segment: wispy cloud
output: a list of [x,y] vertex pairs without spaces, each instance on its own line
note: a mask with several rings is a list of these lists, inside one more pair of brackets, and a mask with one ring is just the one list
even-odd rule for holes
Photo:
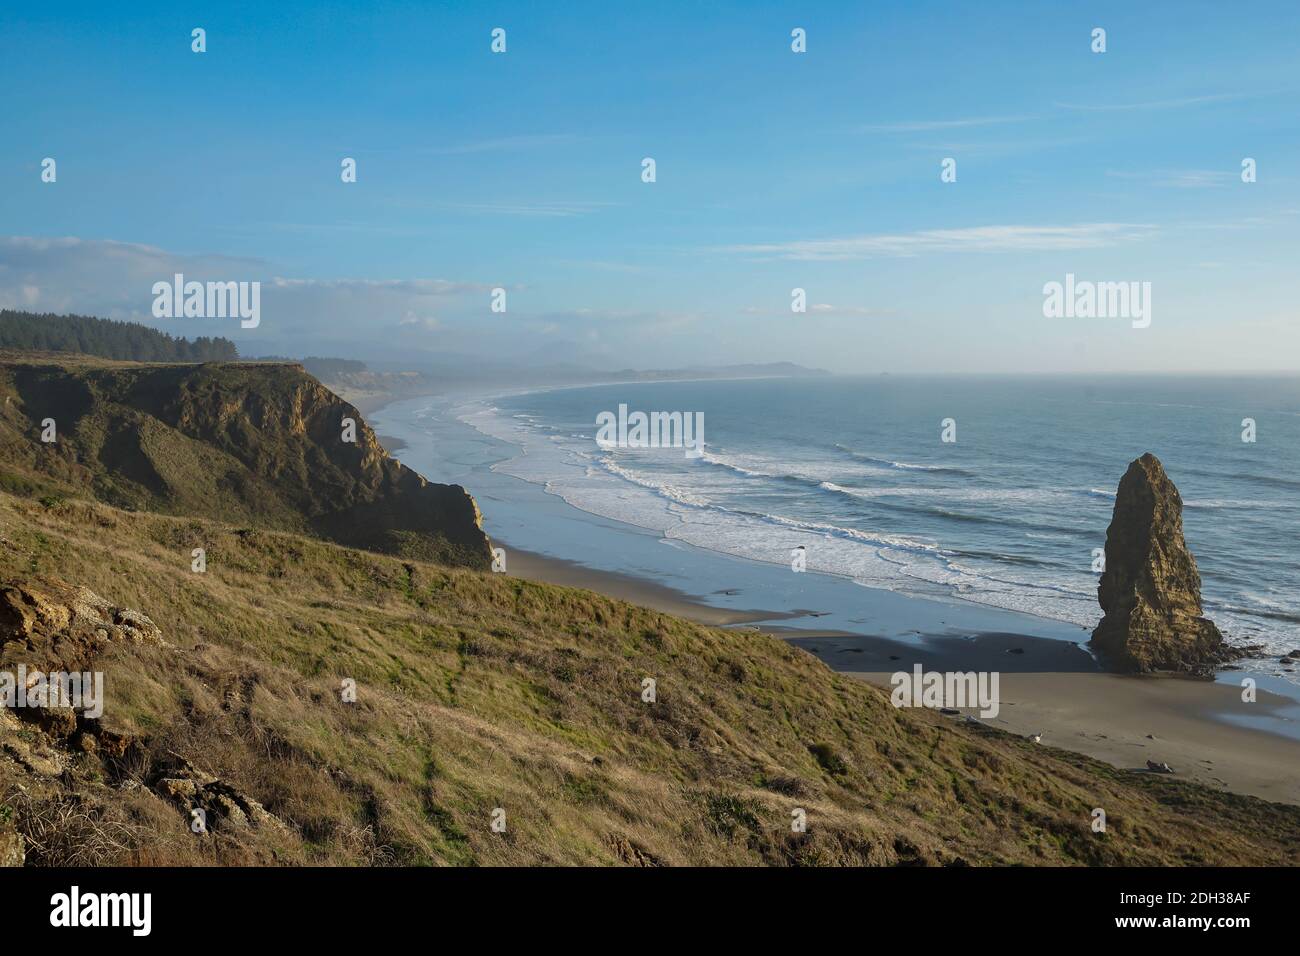
[[436,331],[442,328],[442,323],[436,316],[428,315],[421,315],[409,310],[399,321],[398,325],[403,328],[415,329],[425,331]]
[[910,257],[933,253],[1033,251],[1098,248],[1147,239],[1154,234],[1156,227],[1148,224],[1113,223],[1086,223],[1056,226],[994,225],[953,229],[925,230],[910,233],[876,234],[835,238],[724,246],[716,251],[788,260],[821,261]]
[[[143,244],[72,237],[46,238],[12,236],[0,238],[0,306],[58,312],[76,312],[162,325],[168,331],[185,335],[218,334],[255,341],[275,338],[278,348],[324,335],[355,330],[365,324],[434,331],[440,328],[438,316],[442,311],[488,312],[491,284],[435,278],[291,278],[276,275],[275,266],[263,260],[219,255],[182,254]],[[264,323],[255,331],[217,320],[156,320],[151,314],[154,282],[171,280],[175,272],[197,281],[257,281],[262,283]]]
[[1239,172],[1220,170],[1172,170],[1165,169],[1138,172],[1110,170],[1105,174],[1109,177],[1126,180],[1146,182],[1159,186],[1175,188],[1208,188],[1229,185],[1239,179]]
[[316,289],[330,291],[380,291],[412,295],[443,296],[488,291],[491,287],[484,284],[460,282],[441,279],[375,279],[353,278],[322,279],[273,277],[270,281],[278,289]]
[[[489,275],[490,282],[447,278],[285,277],[266,260],[218,255],[189,255],[142,244],[95,239],[0,236],[0,307],[78,313],[143,322],[183,336],[220,335],[235,339],[244,355],[361,354],[404,361],[427,352],[458,352],[489,357],[528,356],[543,346],[551,349],[545,361],[572,361],[577,354],[575,341],[587,349],[608,349],[613,356],[642,351],[707,322],[703,314],[657,309],[578,308],[568,311],[512,309],[508,315],[491,314],[491,289],[499,285],[514,293],[527,291],[527,284]],[[177,271],[194,281],[260,281],[263,317],[258,329],[242,329],[237,321],[199,318],[158,320],[151,315],[154,282],[169,281]]]
[[260,259],[212,254],[178,254],[145,244],[109,240],[56,237],[0,236],[0,307],[30,308],[53,311],[86,311],[114,318],[128,317],[137,313],[149,314],[152,282],[169,279],[178,271],[197,278],[255,278],[269,270],[267,264]]
[[56,237],[0,236],[0,266],[7,268],[22,268],[55,259],[64,262],[85,265],[95,262],[106,262],[143,272],[156,269],[160,264],[189,263],[194,265],[248,268],[266,266],[261,259],[219,254],[177,254],[151,245],[113,240],[87,239],[76,237]]
[[965,117],[942,119],[919,119],[867,125],[856,128],[859,132],[888,133],[919,133],[974,129],[1053,119],[1053,111],[1082,112],[1154,111],[1177,109],[1245,99],[1246,94],[1213,94],[1187,97],[1124,103],[1103,103],[1093,104],[1058,102],[1052,103],[1052,109],[1040,113]]
[[1217,94],[1192,97],[1130,103],[1094,104],[1054,103],[1057,108],[1066,110],[1090,112],[1133,111],[1176,109],[1242,99],[1241,94]]
[[830,303],[816,303],[808,305],[808,312],[815,315],[820,315],[840,317],[880,317],[894,314],[892,310],[875,309],[867,307],[834,305]]

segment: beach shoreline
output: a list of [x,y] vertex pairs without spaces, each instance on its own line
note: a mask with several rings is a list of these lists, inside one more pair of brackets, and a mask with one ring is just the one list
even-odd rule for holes
[[921,664],[925,671],[999,672],[1004,705],[988,726],[1019,735],[1043,732],[1043,744],[1086,754],[1123,770],[1145,772],[1145,760],[1171,764],[1178,778],[1276,801],[1300,804],[1300,701],[1290,687],[1261,675],[1257,703],[1244,704],[1237,681],[1254,673],[1246,670],[1214,682],[1105,674],[1087,649],[1088,628],[966,601],[881,590],[822,573],[790,574],[788,569],[716,552],[576,508],[538,484],[499,472],[492,466],[504,458],[498,442],[459,422],[434,419],[416,424],[400,404],[387,408],[375,426],[402,458],[432,479],[462,484],[479,498],[491,539],[507,552],[507,573],[526,579],[585,589],[712,626],[769,633],[807,651],[844,675],[888,687],[890,674]]
[[[633,575],[596,570],[576,563],[507,547],[510,573],[527,580],[582,588],[712,626],[767,633],[812,653],[837,672],[889,689],[891,674],[921,665],[925,671],[996,671],[1000,674],[1001,702],[998,715],[984,720],[973,707],[960,710],[988,726],[1018,735],[1043,734],[1042,745],[1074,751],[1103,761],[1121,770],[1145,773],[1147,759],[1173,766],[1176,778],[1272,801],[1300,804],[1300,729],[1294,700],[1260,688],[1256,702],[1243,703],[1240,688],[1230,683],[1161,676],[1128,676],[1101,671],[1085,647],[1058,639],[1008,632],[923,635],[914,643],[887,636],[792,627],[788,621],[808,616],[797,612],[741,611],[711,606],[706,599]],[[1284,727],[1296,728],[1294,736],[1279,731]]]

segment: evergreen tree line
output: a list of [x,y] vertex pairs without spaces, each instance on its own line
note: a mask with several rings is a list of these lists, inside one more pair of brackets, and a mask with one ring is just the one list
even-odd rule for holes
[[0,348],[42,351],[73,352],[119,360],[177,362],[233,361],[239,357],[235,343],[225,338],[204,336],[191,340],[170,335],[137,323],[85,316],[0,310]]

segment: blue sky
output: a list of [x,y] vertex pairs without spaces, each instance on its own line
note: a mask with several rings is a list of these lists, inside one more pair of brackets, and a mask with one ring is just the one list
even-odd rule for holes
[[[263,282],[262,325],[244,332],[228,319],[176,319],[157,323],[175,333],[231,335],[245,354],[345,354],[387,359],[465,353],[496,359],[651,367],[788,359],[844,372],[1295,369],[1300,362],[1300,108],[1300,5],[1292,3],[912,3],[396,4],[56,4],[6,11],[0,41],[5,110],[0,150],[0,305],[150,320],[151,284],[183,270],[188,278]],[[1095,281],[1151,281],[1153,322],[1044,318],[1042,286],[1069,273]],[[492,287],[508,289],[507,313],[489,311]],[[358,183],[340,182],[341,158],[357,159]],[[807,289],[808,313],[790,312],[792,288]],[[42,158],[57,159],[58,182],[41,183]],[[192,28],[207,30],[207,53],[190,52]],[[1258,182],[1241,183],[1242,158],[1257,160]],[[490,52],[492,28],[506,29],[507,53]],[[792,28],[807,30],[807,53],[790,51]],[[1090,51],[1094,26],[1108,31],[1105,54]],[[940,162],[957,160],[957,182],[940,182]],[[642,158],[656,159],[657,182],[641,182]]]

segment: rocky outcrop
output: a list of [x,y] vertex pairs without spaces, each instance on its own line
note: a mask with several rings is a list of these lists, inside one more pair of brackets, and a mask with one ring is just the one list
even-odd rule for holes
[[[178,807],[192,832],[205,834],[268,827],[284,831],[284,823],[244,791],[171,750],[159,759],[151,755],[154,745],[150,739],[110,730],[100,718],[74,706],[27,704],[21,707],[0,706],[0,794],[13,784],[13,769],[17,768],[25,795],[68,781],[91,765],[101,768],[93,776],[114,775],[120,786],[134,789],[144,784],[156,795]],[[104,666],[97,658],[117,645],[129,653],[116,659],[117,666],[124,666],[131,648],[158,647],[183,654],[163,638],[161,630],[143,612],[118,606],[85,587],[72,585],[56,578],[42,577],[0,586],[0,670],[15,676],[26,674],[29,694],[38,672],[91,669]],[[24,864],[24,837],[0,818],[0,866]],[[193,830],[194,820],[202,820],[203,827]],[[27,671],[17,669],[15,660],[26,665]],[[123,767],[135,769],[122,775]]]
[[[170,647],[159,628],[142,612],[113,604],[86,587],[72,585],[56,578],[39,578],[0,586],[0,668],[13,683],[1,698],[7,706],[0,706],[0,735],[17,728],[20,720],[37,728],[61,746],[70,741],[83,752],[120,758],[131,744],[130,737],[104,729],[97,716],[56,702],[36,703],[29,697],[24,706],[10,710],[20,676],[27,694],[50,672],[77,673],[100,670],[99,658],[114,645],[144,645]],[[64,769],[66,755],[60,750],[35,743],[20,736],[5,740],[4,749],[33,772],[56,773]]]
[[1105,548],[1105,568],[1097,591],[1104,616],[1092,635],[1091,646],[1109,668],[1128,672],[1169,671],[1208,676],[1229,656],[1217,626],[1203,615],[1200,593],[1200,579],[1195,560],[1184,542],[1181,497],[1156,456],[1149,453],[1132,462],[1119,484]]
[[87,588],[52,579],[14,583],[0,588],[0,646],[16,642],[29,651],[41,646],[55,651],[54,657],[62,663],[79,667],[94,657],[109,644],[120,643],[166,645],[159,628],[145,615],[139,611],[114,605]]
[[178,805],[192,821],[201,821],[201,829],[194,831],[203,833],[222,828],[242,828],[268,826],[283,829],[285,825],[258,802],[214,775],[201,770],[180,754],[171,753],[164,765],[156,770],[151,786],[155,792]]

